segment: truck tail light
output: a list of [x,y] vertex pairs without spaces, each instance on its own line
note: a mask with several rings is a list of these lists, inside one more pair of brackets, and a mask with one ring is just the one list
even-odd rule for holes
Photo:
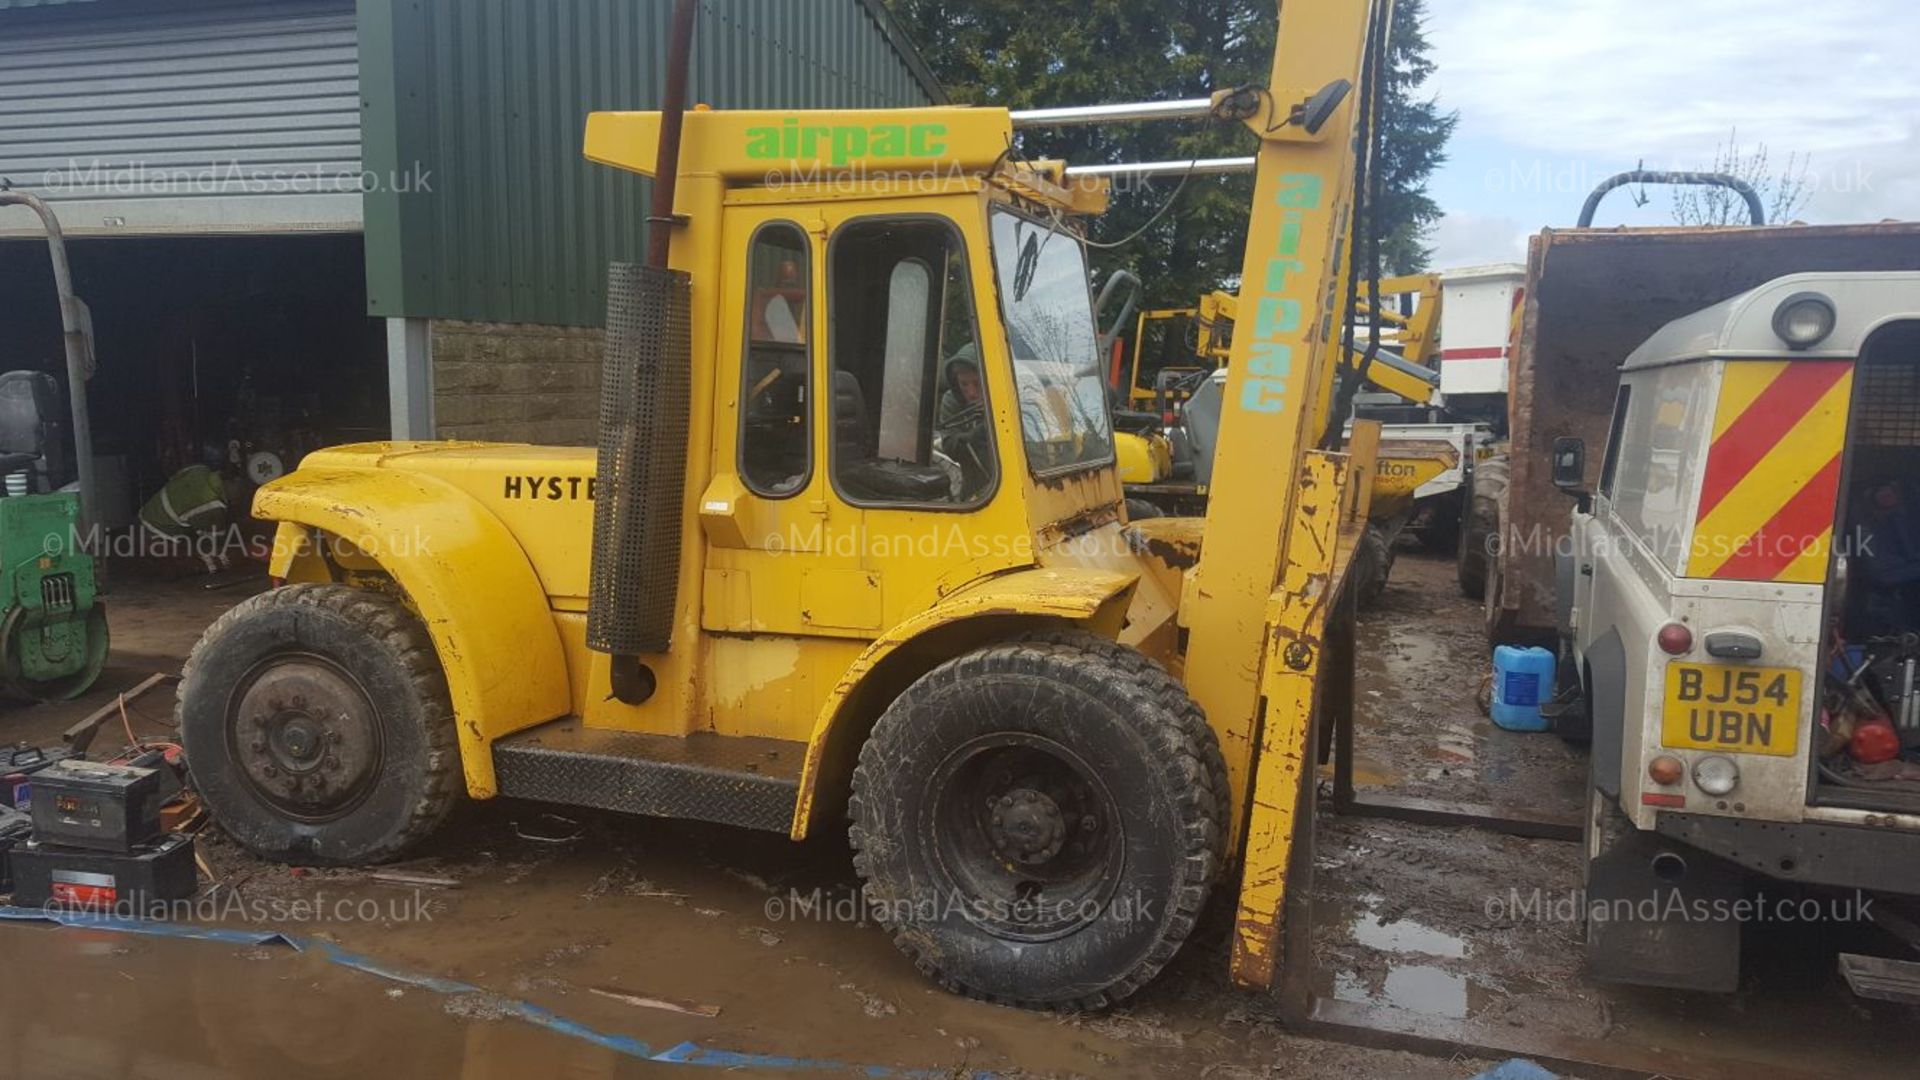
[[1676,785],[1685,777],[1685,766],[1678,758],[1668,755],[1653,758],[1648,764],[1648,775],[1655,783],[1663,785]]
[[1674,622],[1662,626],[1657,634],[1657,643],[1662,650],[1670,655],[1679,656],[1690,652],[1693,646],[1693,634],[1689,627],[1681,623]]

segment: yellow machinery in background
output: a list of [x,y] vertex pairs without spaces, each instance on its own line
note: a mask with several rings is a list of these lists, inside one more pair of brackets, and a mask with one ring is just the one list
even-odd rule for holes
[[[1223,378],[1237,310],[1237,298],[1216,290],[1191,308],[1145,310],[1136,319],[1131,362],[1124,383],[1129,411],[1116,414],[1118,462],[1131,520],[1205,513]],[[1364,542],[1357,593],[1366,604],[1383,588],[1392,563],[1394,541],[1408,525],[1431,547],[1448,551],[1457,539],[1462,498],[1484,430],[1475,425],[1423,418],[1384,426],[1372,492],[1370,519],[1376,525]],[[1383,300],[1378,318],[1381,346],[1369,364],[1363,342],[1356,342],[1347,355],[1354,373],[1407,406],[1424,406],[1435,399],[1442,291],[1438,274],[1419,274],[1381,278],[1378,291]],[[1365,290],[1354,323],[1370,322]],[[1150,381],[1143,376],[1151,352],[1161,361]],[[1182,334],[1180,348],[1168,349],[1168,337]]]
[[[1194,307],[1141,310],[1136,316],[1129,368],[1124,385],[1129,408],[1163,413],[1170,403],[1186,399],[1194,382],[1228,363],[1238,304],[1235,294],[1216,289],[1199,298]],[[1437,356],[1437,332],[1442,292],[1438,274],[1417,274],[1381,278],[1378,290],[1383,297],[1409,298],[1410,314],[1384,304],[1378,317],[1383,328],[1383,341],[1395,351],[1390,361],[1379,357],[1366,369],[1368,382],[1409,402],[1423,404],[1432,399],[1436,385],[1430,361]],[[1142,378],[1149,353],[1158,351],[1160,360],[1150,384]],[[1371,312],[1364,293],[1354,312],[1355,321],[1367,319]],[[1363,362],[1363,351],[1356,350],[1348,357],[1357,372]]]
[[[1127,406],[1134,409],[1160,411],[1170,400],[1178,400],[1183,382],[1225,366],[1230,356],[1232,328],[1237,311],[1237,298],[1231,293],[1215,289],[1200,298],[1194,307],[1141,310],[1136,317],[1127,379],[1121,384],[1119,371],[1114,372],[1116,385],[1125,385]],[[1164,363],[1155,371],[1156,385],[1150,386],[1142,383],[1142,369],[1146,353],[1157,348]]]
[[[849,823],[870,908],[920,969],[947,988],[1015,1004],[1097,1008],[1151,980],[1190,933],[1212,887],[1240,868],[1232,974],[1248,987],[1274,978],[1295,836],[1312,804],[1312,727],[1328,628],[1349,617],[1342,584],[1364,522],[1377,430],[1361,424],[1343,454],[1333,413],[1350,239],[1389,8],[1366,0],[1293,0],[1281,6],[1271,80],[1190,103],[1020,112],[990,107],[798,112],[685,110],[682,92],[695,3],[678,0],[664,111],[593,113],[584,140],[589,159],[654,178],[650,261],[610,274],[601,443],[597,450],[469,443],[374,443],[322,450],[256,495],[254,513],[279,523],[271,572],[284,585],[244,602],[210,627],[185,667],[177,715],[199,791],[226,831],[257,854],[298,863],[353,864],[394,857],[435,830],[457,799],[508,796],[771,830],[799,839]],[[1138,119],[1148,113],[1242,123],[1260,142],[1253,207],[1207,518],[1126,524],[1079,228],[1107,202],[1103,180],[1006,153],[1017,128]]]

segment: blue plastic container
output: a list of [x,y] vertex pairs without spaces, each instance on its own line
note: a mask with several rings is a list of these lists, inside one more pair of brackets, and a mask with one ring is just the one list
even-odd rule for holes
[[1520,648],[1502,645],[1495,648],[1491,719],[1501,728],[1512,731],[1535,732],[1548,730],[1549,723],[1540,710],[1541,704],[1550,698],[1555,677],[1556,661],[1553,652],[1540,647]]

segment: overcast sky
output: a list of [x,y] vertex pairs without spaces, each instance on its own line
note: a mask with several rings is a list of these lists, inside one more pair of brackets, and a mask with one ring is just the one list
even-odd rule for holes
[[[1920,0],[1428,0],[1428,27],[1438,69],[1430,88],[1461,116],[1445,164],[1430,189],[1447,214],[1432,234],[1437,269],[1524,259],[1524,238],[1547,225],[1572,226],[1587,192],[1601,180],[1644,159],[1648,168],[1705,168],[1736,126],[1741,144],[1765,143],[1776,165],[1791,151],[1809,156],[1813,193],[1799,218],[1820,223],[1920,217]],[[1669,191],[1651,188],[1649,206],[1635,208],[1629,189],[1609,195],[1595,224],[1672,224]]]

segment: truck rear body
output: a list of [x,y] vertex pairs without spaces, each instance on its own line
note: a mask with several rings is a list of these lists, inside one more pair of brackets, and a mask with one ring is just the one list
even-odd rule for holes
[[[1553,553],[1565,532],[1565,503],[1553,490],[1547,462],[1556,438],[1576,436],[1595,448],[1606,442],[1621,362],[1664,325],[1786,274],[1814,271],[1920,270],[1920,224],[1707,229],[1679,228],[1544,231],[1532,240],[1518,335],[1510,359],[1511,486],[1498,542],[1499,573],[1490,586],[1489,631],[1496,641],[1548,643],[1555,635],[1555,584]],[[1598,480],[1599,458],[1589,457],[1589,486]]]

